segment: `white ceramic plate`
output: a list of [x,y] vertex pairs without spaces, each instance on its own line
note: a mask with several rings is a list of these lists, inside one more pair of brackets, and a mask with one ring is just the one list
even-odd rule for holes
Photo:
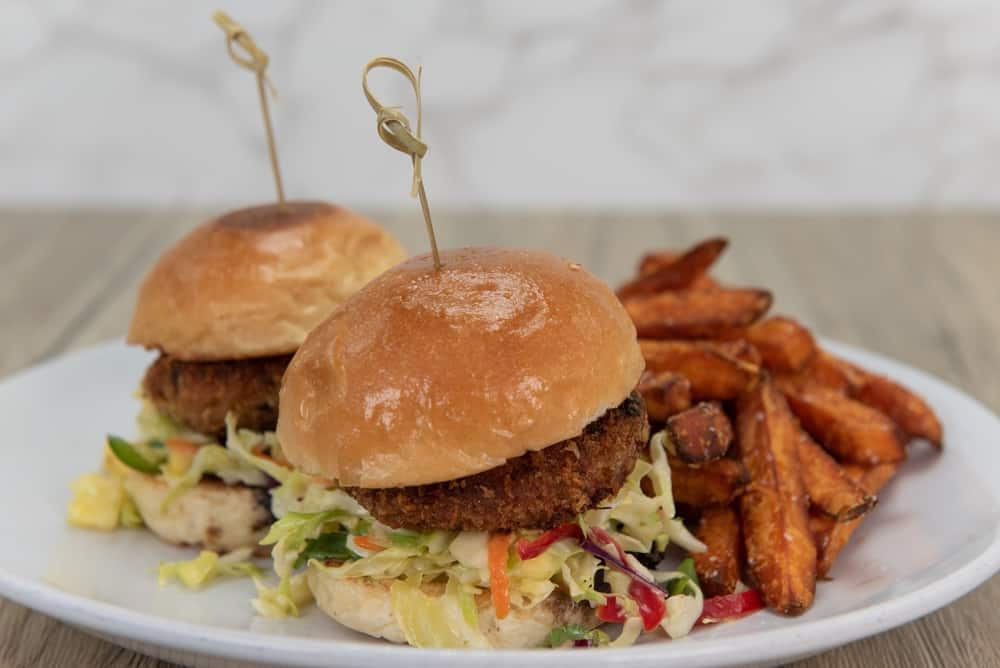
[[[200,594],[157,586],[154,573],[158,561],[188,558],[189,552],[161,544],[144,531],[97,533],[68,528],[64,519],[71,479],[97,466],[104,432],[132,433],[137,402],[131,397],[150,356],[114,342],[49,362],[0,382],[0,414],[5,442],[0,451],[4,549],[0,551],[0,595],[145,653],[186,664],[221,665],[233,661],[302,666],[481,666],[550,666],[555,657],[550,650],[480,652],[416,650],[375,641],[340,627],[314,610],[300,619],[276,621],[254,616],[248,602],[254,590],[249,580],[226,581]],[[993,575],[1000,566],[1000,488],[989,480],[1000,467],[1000,421],[983,406],[948,385],[914,369],[847,346],[830,344],[831,349],[861,364],[899,379],[926,397],[943,419],[947,446],[942,456],[919,444],[910,448],[910,458],[839,559],[832,574],[834,581],[819,584],[815,606],[800,618],[783,618],[764,611],[736,622],[701,629],[680,642],[657,638],[624,650],[571,650],[575,666],[710,666],[764,664],[807,656],[897,626],[944,606]]]

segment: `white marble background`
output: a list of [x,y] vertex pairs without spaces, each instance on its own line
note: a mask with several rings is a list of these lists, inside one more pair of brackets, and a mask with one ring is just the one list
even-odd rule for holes
[[[272,56],[271,73],[280,94],[274,113],[287,190],[293,197],[321,197],[363,206],[408,206],[408,160],[380,143],[360,88],[360,68],[373,55],[395,55],[424,66],[426,181],[433,206],[827,207],[994,206],[1000,204],[1000,3],[995,0],[674,0],[662,2],[555,1],[295,2],[231,1],[221,6],[242,22]],[[228,204],[272,197],[252,75],[235,67],[225,54],[222,34],[209,19],[213,3],[173,0],[1,0],[0,19],[0,204]],[[385,100],[409,100],[403,85],[386,77],[379,87]]]

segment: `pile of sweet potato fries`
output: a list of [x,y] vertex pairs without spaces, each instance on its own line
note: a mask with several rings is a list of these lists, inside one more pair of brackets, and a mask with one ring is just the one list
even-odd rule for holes
[[906,454],[905,445],[914,438],[942,446],[942,425],[924,399],[892,380],[857,367],[824,351],[807,328],[787,316],[764,317],[773,300],[768,290],[722,286],[707,273],[728,243],[725,239],[709,239],[682,253],[666,251],[647,254],[640,262],[637,276],[617,292],[636,326],[647,367],[640,384],[653,427],[666,429],[675,500],[697,523],[696,533],[709,549],[693,558],[706,597],[732,593],[743,578],[757,588],[771,610],[790,615],[803,613],[813,602],[817,578],[826,578],[837,556],[865,515],[874,508],[878,491],[893,477]]

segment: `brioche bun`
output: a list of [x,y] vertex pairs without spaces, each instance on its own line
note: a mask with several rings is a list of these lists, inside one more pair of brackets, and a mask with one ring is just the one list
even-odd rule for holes
[[220,481],[204,480],[175,499],[164,510],[163,503],[169,492],[168,484],[160,478],[129,471],[124,478],[124,486],[148,528],[165,542],[183,546],[196,546],[221,553],[228,552],[239,548],[252,547],[264,556],[268,549],[258,546],[273,519],[267,503],[267,492],[240,485],[227,485]]
[[637,383],[644,366],[634,326],[612,290],[578,265],[544,252],[469,247],[442,253],[443,268],[437,270],[428,256],[415,257],[377,277],[311,332],[287,368],[280,393],[278,434],[285,456],[301,471],[333,478],[346,487],[380,488],[430,484],[465,477],[502,465],[508,460],[581,434],[585,426],[624,401]]
[[[365,634],[400,644],[407,642],[393,612],[390,590],[394,580],[378,580],[367,578],[336,578],[319,565],[311,562],[307,570],[307,584],[315,597],[318,607],[340,624]],[[530,609],[512,607],[505,618],[497,620],[489,593],[480,594],[475,600],[478,608],[480,629],[494,648],[533,648],[541,646],[553,628],[569,624],[579,624],[592,629],[600,624],[589,603],[575,603],[558,589],[543,601]],[[443,594],[444,586],[439,583],[426,583],[421,586],[425,594],[436,596]]]
[[318,202],[289,202],[282,206],[271,204],[234,211],[200,226],[179,241],[160,258],[141,285],[127,342],[162,351],[180,360],[197,361],[236,359],[292,353],[316,324],[373,277],[407,257],[403,249],[394,238],[371,221],[344,208]]

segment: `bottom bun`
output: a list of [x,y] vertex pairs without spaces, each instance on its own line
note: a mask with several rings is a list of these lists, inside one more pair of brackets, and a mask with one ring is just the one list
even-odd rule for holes
[[[371,636],[402,644],[407,641],[392,611],[390,590],[393,580],[377,580],[369,578],[336,578],[315,564],[310,564],[307,571],[307,583],[321,609],[340,624]],[[477,597],[480,629],[494,648],[534,648],[542,645],[553,628],[569,624],[579,624],[591,629],[600,624],[591,606],[587,602],[575,603],[562,592],[556,591],[542,602],[530,609],[511,608],[509,614],[503,619],[498,620],[488,593]],[[435,596],[443,592],[443,585],[431,583],[423,586],[425,593]]]
[[125,487],[148,528],[166,542],[186,546],[198,546],[221,553],[247,547],[263,550],[258,543],[274,519],[267,505],[267,491],[240,485],[228,485],[216,480],[204,480],[172,501],[164,511],[162,505],[170,489],[164,480],[151,476],[136,473],[125,476]]

